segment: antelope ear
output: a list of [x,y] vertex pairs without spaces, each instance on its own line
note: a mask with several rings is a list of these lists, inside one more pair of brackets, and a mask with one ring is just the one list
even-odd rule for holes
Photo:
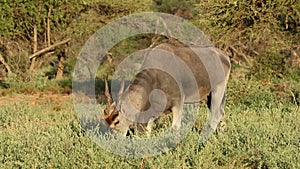
[[120,98],[124,91],[125,83],[124,79],[123,78],[120,85],[120,89],[118,93],[118,100],[119,102]]

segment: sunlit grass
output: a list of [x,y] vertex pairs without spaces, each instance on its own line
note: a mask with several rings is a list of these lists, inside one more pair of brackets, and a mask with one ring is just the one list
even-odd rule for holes
[[[261,107],[256,109],[253,105],[248,107],[234,102],[228,102],[226,109],[226,127],[224,131],[217,130],[204,146],[199,148],[199,134],[205,118],[208,111],[205,107],[201,108],[196,122],[192,128],[192,130],[175,148],[157,156],[133,159],[128,159],[109,153],[101,148],[88,137],[82,130],[75,114],[71,99],[66,100],[63,104],[57,105],[57,102],[47,101],[41,101],[35,105],[22,101],[12,102],[2,106],[0,109],[0,124],[1,128],[0,133],[0,168],[246,168],[299,168],[300,154],[300,125],[299,110],[297,106],[293,104],[285,104],[269,103],[267,107],[263,97],[260,101],[254,104]],[[162,126],[157,125],[154,132],[160,132]],[[121,149],[125,146],[120,143],[115,145]]]

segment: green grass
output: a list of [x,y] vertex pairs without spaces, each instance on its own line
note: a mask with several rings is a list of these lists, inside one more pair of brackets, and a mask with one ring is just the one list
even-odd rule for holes
[[[11,102],[1,106],[0,111],[0,168],[114,168],[201,168],[300,168],[300,127],[299,108],[294,104],[282,104],[270,101],[270,93],[264,93],[269,97],[262,97],[259,92],[255,96],[253,92],[249,97],[260,96],[260,101],[256,98],[250,106],[245,106],[245,101],[235,101],[229,97],[229,99],[226,109],[227,114],[225,119],[226,127],[224,131],[217,131],[208,141],[202,149],[198,150],[199,131],[201,130],[202,122],[198,120],[195,124],[192,131],[187,136],[180,144],[173,149],[157,156],[137,159],[128,159],[107,152],[101,148],[82,132],[74,110],[71,98],[64,101],[58,101],[51,99],[41,99],[35,104],[20,100],[15,102]],[[199,115],[199,119],[205,117],[206,109],[202,108],[203,112]],[[249,105],[249,100],[245,99]],[[122,146],[121,142],[118,146]]]

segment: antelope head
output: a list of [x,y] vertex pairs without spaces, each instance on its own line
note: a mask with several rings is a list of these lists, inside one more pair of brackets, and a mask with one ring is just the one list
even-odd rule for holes
[[109,128],[113,130],[113,131],[117,130],[121,132],[122,134],[126,135],[130,125],[133,123],[126,118],[121,115],[120,114],[122,100],[123,92],[124,94],[124,89],[125,83],[124,85],[124,80],[122,80],[119,92],[118,91],[118,96],[117,101],[113,102],[113,100],[110,91],[109,93],[109,89],[107,79],[104,80],[105,84],[105,95],[107,100],[107,104],[105,109],[104,112],[105,115],[103,119],[109,126]]

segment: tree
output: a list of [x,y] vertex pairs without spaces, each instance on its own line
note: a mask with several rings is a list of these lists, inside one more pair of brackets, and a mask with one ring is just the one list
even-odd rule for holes
[[[61,47],[66,48],[72,48],[72,45],[64,45],[67,43],[79,43],[71,40],[72,38],[83,39],[82,35],[86,35],[86,29],[79,29],[83,27],[71,27],[69,26],[75,22],[80,22],[83,13],[87,14],[91,11],[95,11],[98,16],[90,16],[90,18],[106,18],[100,22],[106,23],[114,17],[118,17],[132,13],[146,11],[150,9],[151,0],[138,1],[132,0],[79,0],[70,1],[66,0],[49,0],[45,1],[39,0],[26,1],[22,0],[8,1],[4,0],[0,0],[0,25],[0,53],[2,57],[0,59],[0,68],[4,70],[4,74],[9,72],[13,72],[17,74],[24,74],[27,78],[29,73],[33,73],[38,70],[44,61],[55,56],[58,58],[58,70],[57,75],[61,76],[63,68],[70,50],[61,49]],[[84,25],[92,25],[99,20],[94,19]],[[93,29],[96,31],[97,27]]]

